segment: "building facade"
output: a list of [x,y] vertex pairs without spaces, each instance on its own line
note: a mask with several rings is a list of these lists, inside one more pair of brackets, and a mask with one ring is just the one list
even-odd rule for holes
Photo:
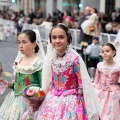
[[53,14],[53,12],[57,9],[61,11],[62,13],[65,10],[71,11],[78,10],[76,11],[80,11],[82,12],[86,6],[94,7],[98,9],[98,11],[100,11],[106,13],[107,15],[116,8],[119,8],[120,6],[120,0],[17,0],[17,3],[14,3],[14,7],[15,5],[18,7],[15,7],[17,11],[20,10],[24,10],[26,15],[27,15],[29,11],[31,8],[35,11],[39,10],[37,9],[42,9],[43,12],[46,16],[49,12],[52,16]]

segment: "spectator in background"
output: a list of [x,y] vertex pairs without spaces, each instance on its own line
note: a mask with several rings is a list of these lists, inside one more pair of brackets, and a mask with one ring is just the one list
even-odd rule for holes
[[105,29],[106,33],[113,34],[112,25],[112,23],[108,23],[107,25],[106,23]]
[[36,14],[35,18],[38,19],[43,18],[43,13],[41,9],[39,9],[36,13]]
[[104,32],[105,32],[105,25],[107,24],[108,20],[107,16],[102,12],[100,12],[99,15],[99,21],[101,25],[101,31]]
[[33,9],[30,9],[28,16],[30,19],[28,22],[30,24],[34,23],[33,22],[34,17],[35,19],[35,12],[34,14]]
[[110,22],[116,22],[116,12],[112,12]]
[[82,28],[81,30],[81,25],[85,20],[89,19],[90,15],[91,15],[90,11],[90,7],[87,6],[86,8],[85,6],[84,15],[80,17],[79,21],[78,25],[79,23],[80,34],[80,38],[78,42],[80,43],[80,42],[84,41],[90,44],[92,43],[92,36],[84,34]]
[[120,25],[120,9],[116,9],[116,15],[115,22],[119,23]]
[[90,11],[91,15],[89,19],[85,20],[81,25],[81,27],[84,33],[91,36],[99,36],[100,32],[99,21],[98,22],[98,17],[97,13],[98,13],[96,8],[91,8]]
[[92,80],[93,81],[95,77],[95,71],[97,67],[97,65],[100,61],[101,46],[99,44],[99,38],[97,37],[93,37],[92,42],[92,44],[91,44],[87,47],[88,48],[84,50],[84,54],[89,54],[89,67],[88,65],[89,69],[88,68],[89,72],[89,73]]
[[63,17],[63,21],[69,21],[73,23],[74,22],[74,18],[72,17],[71,13],[70,13],[67,11],[65,11]]

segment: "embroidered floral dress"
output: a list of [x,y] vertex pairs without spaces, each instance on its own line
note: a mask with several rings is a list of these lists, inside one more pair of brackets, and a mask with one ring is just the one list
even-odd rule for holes
[[[41,74],[42,70],[43,62],[39,57],[36,57],[33,61],[30,66],[21,66],[18,61],[18,63],[16,67],[16,74],[15,81],[13,85],[13,90],[8,94],[3,103],[1,107],[0,108],[0,120],[21,120],[21,118],[24,112],[27,110],[28,106],[26,102],[24,100],[22,94],[21,94],[24,89],[30,86],[40,86],[41,88]],[[20,58],[19,62],[21,60]]]
[[100,62],[98,65],[96,73],[95,83],[94,85],[97,90],[98,96],[100,103],[101,109],[100,114],[101,120],[120,120],[120,86],[118,84],[120,76],[120,65],[116,64],[115,63],[114,67],[106,67],[104,64],[104,62]]
[[35,120],[88,120],[87,117],[86,109],[84,101],[84,96],[78,92],[83,89],[80,70],[79,56],[70,51],[67,51],[66,55],[63,57],[63,61],[59,61],[58,62],[57,57],[52,60],[52,81],[50,89],[50,91],[48,92],[46,97],[39,109],[37,114]]

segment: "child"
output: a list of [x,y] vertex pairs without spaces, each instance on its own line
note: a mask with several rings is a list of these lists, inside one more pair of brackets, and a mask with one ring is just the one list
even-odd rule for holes
[[3,83],[7,85],[6,86],[13,89],[7,96],[4,101],[1,107],[0,108],[0,120],[21,120],[24,113],[27,110],[28,106],[27,102],[24,101],[24,97],[22,96],[22,92],[27,88],[31,86],[36,86],[41,87],[41,76],[43,64],[43,48],[41,48],[42,44],[40,41],[40,39],[39,34],[37,30],[23,30],[18,36],[18,47],[20,52],[17,57],[15,61],[16,67],[15,65],[16,69],[15,81],[13,82],[8,82],[5,80],[1,80],[1,82],[5,82]]
[[113,59],[116,53],[116,50],[113,44],[109,43],[108,43],[102,46],[102,56],[104,60],[103,62],[98,63],[97,67],[95,80],[94,85],[97,90],[99,100],[101,108],[100,113],[100,119],[103,120],[120,120],[120,86],[118,85],[120,76],[120,64],[117,64]]
[[77,52],[75,51],[69,46],[72,41],[71,33],[70,33],[68,28],[65,24],[59,23],[59,24],[52,28],[50,34],[49,39],[50,37],[50,43],[48,43],[46,59],[45,59],[42,77],[42,89],[46,92],[50,85],[50,88],[48,92],[47,91],[46,97],[39,109],[36,115],[35,120],[89,120],[87,119],[94,120],[98,120],[98,109],[96,97],[94,94],[94,90],[89,77],[86,69],[85,64]]
[[88,62],[89,66],[89,72],[92,80],[92,82],[95,76],[95,70],[97,67],[97,65],[100,61],[101,45],[100,47],[99,42],[99,38],[97,37],[93,37],[92,44],[91,44],[87,47],[88,48],[84,50],[84,54],[89,54],[89,64]]
[[91,15],[89,19],[84,21],[81,25],[83,32],[88,35],[93,36],[99,36],[100,32],[100,27],[98,23],[99,22],[98,19],[97,13],[98,13],[96,8],[91,8]]

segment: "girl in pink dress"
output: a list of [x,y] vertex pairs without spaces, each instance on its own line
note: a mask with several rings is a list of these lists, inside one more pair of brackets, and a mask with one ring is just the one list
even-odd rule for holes
[[[99,109],[97,102],[97,97],[96,97],[94,89],[92,85],[86,69],[85,64],[77,52],[72,49],[69,45],[72,41],[72,38],[68,28],[63,24],[61,23],[54,27],[53,27],[50,33],[50,38],[47,49],[47,54],[45,59],[43,71],[42,76],[42,89],[47,93],[45,99],[39,109],[36,115],[35,120],[98,120],[98,115]],[[48,90],[49,87],[49,92]]]
[[100,116],[101,120],[120,120],[120,86],[118,85],[120,76],[120,64],[116,64],[116,63],[113,59],[116,53],[116,49],[115,48],[111,43],[107,43],[107,44],[102,46],[102,56],[104,60],[103,62],[98,63],[96,72],[96,76],[95,80],[94,85],[97,90],[99,100],[101,108],[100,112]]

